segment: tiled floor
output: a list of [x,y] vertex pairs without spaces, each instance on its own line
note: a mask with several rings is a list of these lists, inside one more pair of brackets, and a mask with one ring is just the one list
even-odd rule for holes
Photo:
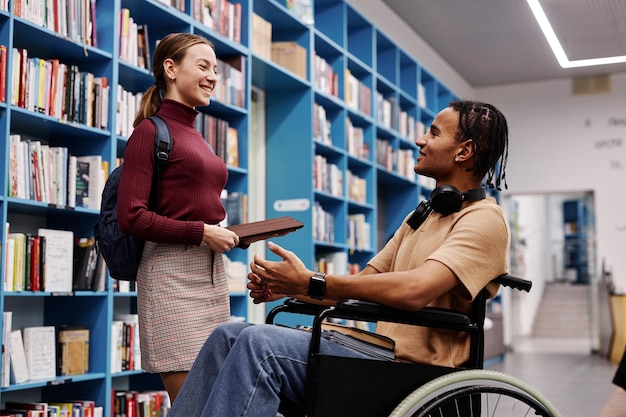
[[[626,397],[621,389],[611,383],[617,366],[604,358],[590,353],[589,344],[585,340],[569,339],[525,339],[514,342],[515,351],[506,354],[503,361],[485,364],[487,368],[507,373],[528,383],[545,395],[556,407],[564,417],[626,417]],[[616,406],[617,414],[608,414],[606,409],[610,399],[613,407],[616,402],[625,402]]]

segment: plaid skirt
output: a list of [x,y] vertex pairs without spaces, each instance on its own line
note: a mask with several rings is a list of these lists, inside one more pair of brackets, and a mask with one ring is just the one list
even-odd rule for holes
[[139,318],[141,365],[146,372],[157,373],[179,371],[189,371],[200,349],[211,332],[219,325],[230,320],[230,305],[229,290],[222,255],[213,251],[206,245],[169,244],[146,242],[137,277],[137,307]]

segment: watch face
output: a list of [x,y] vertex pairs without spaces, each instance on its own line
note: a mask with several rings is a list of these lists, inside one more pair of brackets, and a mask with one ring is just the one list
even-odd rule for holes
[[321,300],[324,296],[326,283],[323,274],[316,274],[310,279],[308,291],[308,295],[312,298]]

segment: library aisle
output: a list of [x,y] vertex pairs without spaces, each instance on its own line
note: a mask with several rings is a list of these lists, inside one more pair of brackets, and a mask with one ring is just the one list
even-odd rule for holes
[[617,366],[605,358],[590,353],[585,344],[575,340],[551,338],[553,339],[523,339],[515,342],[516,349],[506,354],[503,361],[488,364],[487,368],[506,373],[523,380],[537,389],[553,403],[564,417],[626,417],[626,391],[611,383]]

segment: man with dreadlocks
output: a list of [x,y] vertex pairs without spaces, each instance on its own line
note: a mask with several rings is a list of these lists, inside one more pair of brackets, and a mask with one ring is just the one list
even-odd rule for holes
[[[248,289],[255,303],[271,301],[287,296],[314,303],[330,305],[341,299],[360,299],[408,310],[418,310],[426,306],[443,307],[469,314],[472,300],[486,286],[493,296],[498,288],[491,280],[507,271],[509,236],[507,223],[494,198],[485,196],[484,184],[499,187],[505,176],[508,147],[508,129],[505,117],[493,105],[467,100],[453,102],[436,116],[428,132],[415,142],[419,149],[415,172],[436,179],[436,187],[429,202],[422,202],[405,220],[382,250],[372,258],[361,272],[353,276],[323,275],[308,269],[294,253],[268,241],[268,248],[283,260],[275,262],[256,256],[250,266]],[[310,338],[309,333],[279,326],[232,323],[220,326],[208,337],[168,417],[187,417],[276,416],[281,398],[303,405]],[[454,332],[379,321],[375,332],[395,339],[396,357],[401,360],[456,367],[461,366],[469,357],[469,338]],[[322,338],[321,354],[358,357],[368,356]]]

